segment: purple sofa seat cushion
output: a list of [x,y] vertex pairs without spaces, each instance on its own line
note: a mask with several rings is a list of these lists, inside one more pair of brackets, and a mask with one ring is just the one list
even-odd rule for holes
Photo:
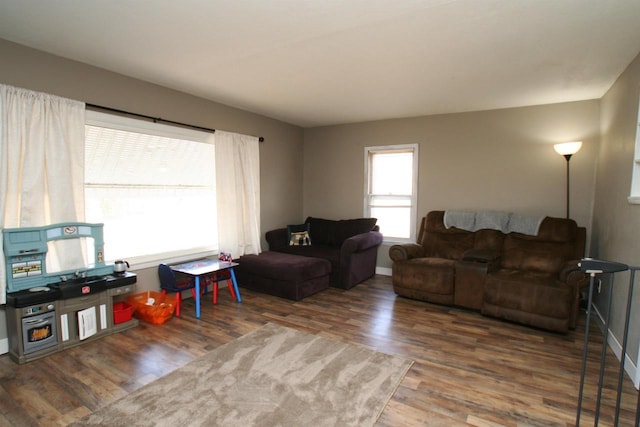
[[315,245],[312,239],[312,244],[309,246],[287,246],[278,249],[278,252],[298,256],[321,259],[329,261],[333,270],[337,271],[339,269],[340,261],[340,248],[338,248],[326,245],[316,244]]
[[262,277],[283,281],[300,282],[319,277],[328,276],[331,271],[331,264],[326,260],[322,259],[277,252],[264,252],[258,255],[244,255],[239,261],[239,268],[249,273]]

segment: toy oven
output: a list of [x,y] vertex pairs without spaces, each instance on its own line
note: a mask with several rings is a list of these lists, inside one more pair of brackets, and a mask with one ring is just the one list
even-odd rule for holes
[[21,318],[22,330],[23,352],[27,354],[57,345],[58,341],[56,327],[56,317],[53,304],[49,303],[41,305],[26,307],[21,309],[24,317]]

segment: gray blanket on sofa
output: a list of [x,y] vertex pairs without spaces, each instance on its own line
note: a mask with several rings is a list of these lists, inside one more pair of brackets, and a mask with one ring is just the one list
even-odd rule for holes
[[444,224],[446,228],[454,227],[465,230],[471,231],[475,231],[483,229],[493,229],[498,230],[506,234],[515,232],[534,236],[538,234],[540,225],[545,217],[543,216],[535,216],[499,211],[466,211],[446,210],[444,216]]

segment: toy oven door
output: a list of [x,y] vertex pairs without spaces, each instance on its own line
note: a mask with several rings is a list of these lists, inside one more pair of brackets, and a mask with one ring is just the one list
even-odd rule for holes
[[57,338],[55,312],[50,312],[34,316],[22,318],[22,330],[24,350],[24,354],[30,353],[57,345]]

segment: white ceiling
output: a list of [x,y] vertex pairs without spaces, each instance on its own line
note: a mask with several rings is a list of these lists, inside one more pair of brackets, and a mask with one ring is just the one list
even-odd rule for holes
[[304,127],[383,119],[543,104],[600,98],[640,50],[640,0],[171,0],[0,0],[0,37],[4,39]]

